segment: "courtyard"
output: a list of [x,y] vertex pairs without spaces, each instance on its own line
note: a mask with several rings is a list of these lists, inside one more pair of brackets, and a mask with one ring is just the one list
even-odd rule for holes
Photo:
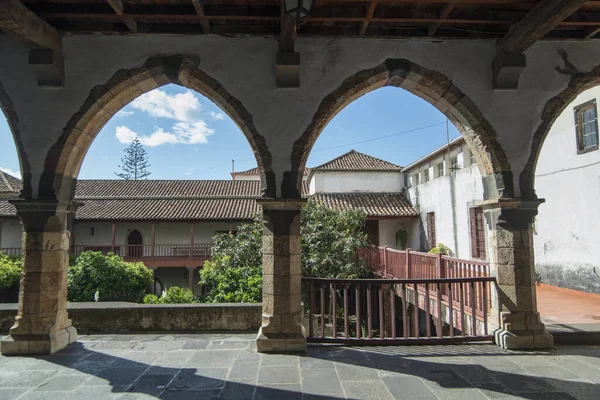
[[305,355],[256,353],[255,332],[243,333],[203,334],[168,334],[82,335],[78,342],[55,354],[36,357],[0,357],[0,398],[4,400],[21,399],[211,399],[315,399],[319,398],[402,399],[509,399],[514,398],[537,399],[595,399],[600,393],[600,347],[561,347],[548,351],[524,352],[508,351],[490,344],[447,346],[347,347],[310,347]]

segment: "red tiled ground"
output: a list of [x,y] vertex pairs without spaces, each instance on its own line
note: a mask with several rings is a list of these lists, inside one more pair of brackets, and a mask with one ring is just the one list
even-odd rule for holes
[[600,324],[600,295],[596,294],[561,288],[544,284],[537,285],[537,306],[544,323],[549,324]]

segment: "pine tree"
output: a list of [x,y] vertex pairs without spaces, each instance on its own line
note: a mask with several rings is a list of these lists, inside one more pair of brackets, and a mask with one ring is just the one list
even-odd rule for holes
[[148,163],[147,154],[137,136],[134,141],[125,149],[125,155],[121,160],[121,165],[117,166],[124,172],[118,173],[114,173],[120,178],[126,180],[145,180],[151,173],[149,170],[150,165]]

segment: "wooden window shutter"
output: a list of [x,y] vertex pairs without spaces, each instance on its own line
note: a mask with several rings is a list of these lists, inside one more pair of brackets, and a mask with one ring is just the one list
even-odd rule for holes
[[477,257],[482,259],[486,259],[486,254],[485,231],[485,223],[482,209],[478,207],[475,210],[476,216],[477,238]]
[[475,258],[476,256],[477,258],[477,232],[476,219],[475,208],[470,208],[469,211],[470,234],[471,250],[471,256]]

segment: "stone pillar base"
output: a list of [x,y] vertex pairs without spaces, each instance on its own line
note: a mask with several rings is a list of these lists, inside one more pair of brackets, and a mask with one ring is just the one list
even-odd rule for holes
[[257,351],[261,353],[303,353],[307,351],[307,342],[304,332],[300,333],[269,333],[267,334],[263,333],[263,328],[261,327],[256,340],[257,344]]
[[496,344],[504,349],[511,350],[523,350],[546,349],[552,348],[554,344],[553,336],[545,330],[539,331],[529,331],[511,332],[504,329],[500,329],[495,332],[495,340]]
[[44,335],[19,335],[15,337],[11,336],[6,337],[0,344],[0,352],[4,355],[32,355],[49,354],[54,353],[63,349],[70,344],[77,340],[77,331],[72,325],[55,333]]

